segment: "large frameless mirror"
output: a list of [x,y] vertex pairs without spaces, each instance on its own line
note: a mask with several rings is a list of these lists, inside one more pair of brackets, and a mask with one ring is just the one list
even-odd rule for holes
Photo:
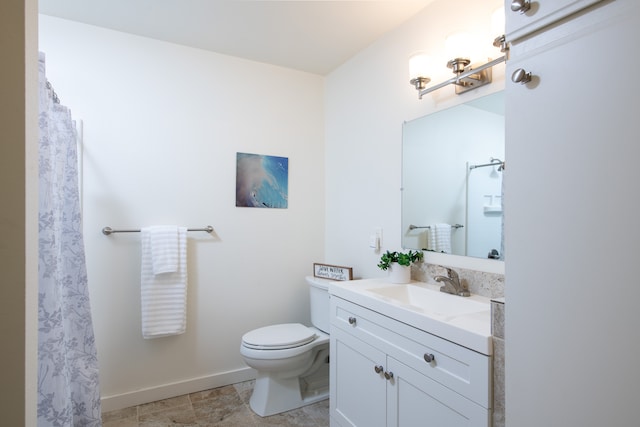
[[504,92],[498,92],[407,122],[403,124],[402,207],[402,244],[404,248],[428,250],[465,256],[495,259],[504,259],[503,218],[503,176],[505,168],[504,158]]

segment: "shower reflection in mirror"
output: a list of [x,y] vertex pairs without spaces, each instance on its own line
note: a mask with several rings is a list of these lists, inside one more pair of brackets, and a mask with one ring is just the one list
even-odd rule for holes
[[497,158],[492,157],[488,163],[478,164],[467,162],[468,168],[466,184],[466,212],[467,236],[466,255],[474,257],[484,257],[501,260],[502,256],[503,196],[503,179],[504,161]]

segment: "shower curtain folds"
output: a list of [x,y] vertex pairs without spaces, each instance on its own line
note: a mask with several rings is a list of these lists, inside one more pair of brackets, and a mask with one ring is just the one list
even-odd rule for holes
[[78,187],[77,152],[75,127],[69,109],[54,101],[51,88],[46,85],[44,54],[39,55],[39,100],[40,104],[39,121],[39,234],[38,379],[38,426],[101,426],[101,417],[97,357],[90,308]]

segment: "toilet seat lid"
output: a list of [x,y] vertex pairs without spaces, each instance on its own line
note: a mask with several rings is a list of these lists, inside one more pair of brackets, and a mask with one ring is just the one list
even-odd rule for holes
[[313,330],[299,323],[293,323],[289,324],[281,324],[268,326],[256,329],[245,334],[242,339],[244,345],[250,348],[259,349],[283,349],[301,346],[306,344],[314,340],[316,336]]

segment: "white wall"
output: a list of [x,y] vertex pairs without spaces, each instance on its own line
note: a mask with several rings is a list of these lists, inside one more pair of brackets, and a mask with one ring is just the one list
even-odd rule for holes
[[[84,226],[89,279],[105,410],[240,380],[250,376],[238,353],[243,332],[277,322],[308,322],[308,290],[303,277],[312,273],[312,262],[323,261],[324,204],[323,79],[318,76],[62,20],[41,15],[39,49],[47,54],[47,74],[61,99],[84,124]],[[139,302],[140,254],[139,233],[102,235],[102,227],[131,228],[164,223],[193,227],[214,226],[215,233],[190,232],[188,245],[189,283],[187,332],[179,336],[150,340],[141,338]],[[289,157],[289,209],[235,208],[236,151]]]
[[[468,2],[462,9],[457,2],[440,0],[431,4],[415,17],[394,31],[388,34],[329,75],[326,82],[326,259],[334,263],[354,267],[354,275],[360,277],[374,277],[386,275],[376,267],[380,255],[368,249],[368,238],[377,226],[383,229],[383,251],[401,248],[401,143],[403,122],[502,89],[504,85],[504,65],[494,66],[494,83],[464,95],[455,95],[452,86],[433,93],[418,101],[416,91],[408,82],[408,57],[415,51],[424,50],[435,57],[438,68],[432,77],[434,84],[450,78],[452,74],[446,66],[447,59],[444,50],[444,39],[451,33],[464,30],[476,35],[495,59],[502,54],[491,45],[495,35],[490,32],[491,13],[502,5],[502,1]],[[471,264],[470,259],[446,255],[443,261],[449,263],[455,260],[463,265]]]

